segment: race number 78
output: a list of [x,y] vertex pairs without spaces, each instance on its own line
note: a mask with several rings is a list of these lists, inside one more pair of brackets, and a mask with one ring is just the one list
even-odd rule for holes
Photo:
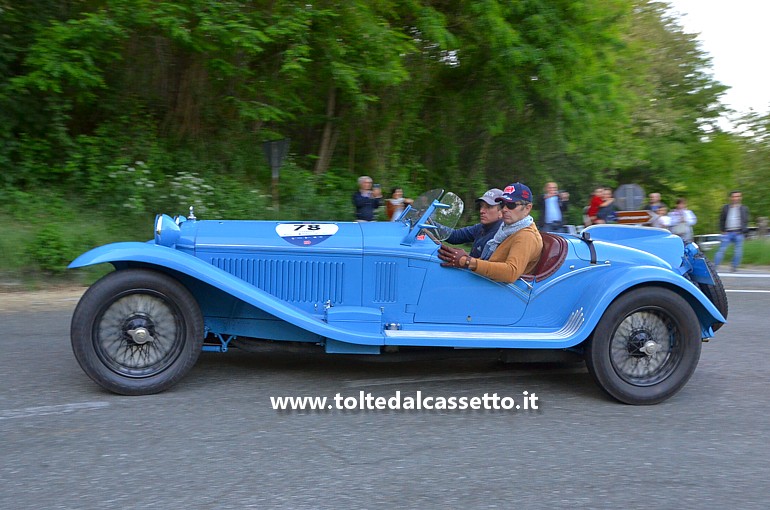
[[296,224],[294,231],[298,232],[304,229],[310,231],[315,231],[320,230],[321,226],[318,224],[298,224],[297,226]]

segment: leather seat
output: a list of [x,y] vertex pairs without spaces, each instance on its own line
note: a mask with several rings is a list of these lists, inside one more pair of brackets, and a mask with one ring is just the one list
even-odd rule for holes
[[521,278],[526,281],[541,281],[547,278],[556,272],[564,261],[568,252],[568,243],[564,237],[548,233],[541,233],[543,245],[540,258],[532,274],[521,275]]

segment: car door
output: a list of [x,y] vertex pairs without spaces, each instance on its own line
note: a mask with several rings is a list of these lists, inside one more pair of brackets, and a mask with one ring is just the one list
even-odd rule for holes
[[519,321],[525,312],[530,296],[530,285],[520,280],[512,284],[496,282],[467,270],[440,267],[439,263],[432,263],[427,266],[427,272],[418,302],[414,309],[414,323],[460,324],[475,325],[511,325]]

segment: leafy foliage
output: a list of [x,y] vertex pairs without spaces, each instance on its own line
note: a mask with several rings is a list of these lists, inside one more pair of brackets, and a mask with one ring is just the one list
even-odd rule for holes
[[[234,217],[352,219],[350,199],[358,174],[370,174],[387,189],[398,184],[412,197],[433,186],[452,189],[468,202],[488,188],[521,179],[535,189],[552,179],[571,192],[574,203],[586,202],[594,186],[635,182],[671,201],[685,195],[700,218],[698,229],[713,230],[718,208],[732,187],[742,187],[752,213],[768,215],[768,194],[755,185],[768,179],[767,118],[749,115],[742,119],[743,133],[723,132],[716,120],[723,110],[718,100],[726,88],[709,74],[709,58],[670,15],[667,3],[650,0],[452,0],[298,1],[246,2],[239,0],[31,0],[27,2],[0,1],[0,189],[9,196],[53,195],[72,205],[118,213],[130,223],[159,211],[184,212],[192,204],[201,213]],[[292,145],[274,197],[271,173],[260,150],[263,141],[289,137]]]
[[44,272],[56,275],[64,272],[72,257],[70,256],[71,248],[61,231],[55,225],[47,225],[37,232],[28,248],[28,255],[37,265]]

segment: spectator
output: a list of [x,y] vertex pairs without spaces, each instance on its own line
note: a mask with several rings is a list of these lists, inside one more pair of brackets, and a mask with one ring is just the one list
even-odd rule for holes
[[685,243],[693,241],[693,231],[692,226],[697,223],[697,219],[694,213],[687,208],[687,202],[685,198],[678,198],[676,201],[676,207],[669,213],[670,221],[670,230],[673,234],[677,235],[683,239]]
[[665,204],[661,204],[655,213],[657,215],[653,221],[652,219],[651,226],[654,227],[668,229],[671,224],[671,220],[668,214],[668,209]]
[[722,235],[720,247],[715,256],[714,263],[718,266],[721,262],[727,248],[730,244],[734,244],[734,251],[732,263],[732,271],[736,272],[742,259],[743,243],[745,236],[748,232],[749,209],[744,205],[742,205],[742,194],[739,190],[730,192],[730,203],[723,206],[720,214],[719,225],[720,231]]
[[379,186],[373,187],[373,180],[367,176],[362,176],[358,178],[359,190],[354,193],[352,198],[355,208],[356,221],[365,222],[374,221],[374,210],[380,206],[381,190]]
[[666,204],[661,201],[661,197],[660,193],[653,192],[648,195],[649,199],[648,204],[644,208],[644,210],[649,210],[656,213],[660,207],[666,207],[667,208]]
[[404,198],[403,193],[403,188],[397,187],[392,190],[390,198],[386,200],[386,212],[389,221],[394,221],[399,218],[406,206],[413,203],[413,199]]
[[[493,237],[485,246],[481,258],[470,257],[464,250],[442,245],[437,253],[444,267],[465,268],[496,281],[508,283],[513,283],[522,275],[533,271],[539,259],[543,245],[542,238],[530,213],[532,209],[532,192],[527,186],[517,182],[506,187],[498,201],[503,202],[503,224]],[[485,259],[487,253],[491,254]]]
[[598,212],[604,200],[604,187],[597,187],[592,196],[589,205],[586,210],[584,221],[585,226],[589,226],[596,223]]
[[603,200],[598,210],[594,224],[603,224],[614,223],[617,219],[617,207],[614,203],[615,201],[611,187],[604,187],[602,190],[602,198]]
[[476,200],[479,208],[480,223],[459,229],[452,230],[450,235],[446,238],[446,242],[453,244],[458,244],[473,243],[470,255],[471,257],[480,258],[484,247],[489,240],[493,238],[503,222],[502,217],[502,204],[497,201],[504,193],[499,189],[493,187]]
[[567,228],[564,224],[564,215],[567,211],[569,200],[569,193],[558,190],[558,185],[554,182],[548,182],[544,188],[544,194],[539,197],[537,208],[540,213],[538,223],[538,227],[541,231],[554,232],[566,232]]

